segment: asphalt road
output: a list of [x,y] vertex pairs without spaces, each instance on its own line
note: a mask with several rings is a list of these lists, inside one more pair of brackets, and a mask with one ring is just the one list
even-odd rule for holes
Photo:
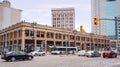
[[34,59],[30,61],[26,60],[27,61],[19,61],[11,62],[7,62],[1,59],[0,60],[0,67],[120,67],[120,56],[119,56],[116,58],[105,58],[99,57],[91,58],[83,57],[75,55],[67,55],[69,56],[63,55],[47,55],[45,56],[38,56],[34,57]]

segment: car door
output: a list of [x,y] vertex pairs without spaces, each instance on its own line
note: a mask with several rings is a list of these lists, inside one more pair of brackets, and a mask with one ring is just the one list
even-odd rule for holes
[[26,53],[21,51],[19,52],[20,56],[20,59],[26,59]]
[[12,53],[11,56],[12,57],[16,58],[14,59],[19,59],[20,57],[19,52],[16,51]]
[[42,50],[39,50],[38,53],[38,55],[41,55],[42,54]]
[[100,56],[100,55],[98,51],[95,51],[95,55],[96,57]]

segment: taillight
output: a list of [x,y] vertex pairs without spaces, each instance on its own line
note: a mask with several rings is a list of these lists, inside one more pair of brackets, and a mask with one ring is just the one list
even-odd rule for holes
[[4,54],[5,57],[8,57],[8,54]]

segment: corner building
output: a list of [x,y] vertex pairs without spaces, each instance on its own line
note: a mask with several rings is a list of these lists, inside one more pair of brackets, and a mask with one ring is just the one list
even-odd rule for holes
[[[109,44],[110,40],[109,37],[106,36],[96,35],[92,33],[80,33],[78,30],[77,32],[65,30],[66,29],[56,28],[49,26],[37,24],[34,24],[34,27],[33,24],[34,23],[30,23],[23,21],[21,22],[16,24],[8,27],[9,28],[6,28],[0,31],[0,50],[4,50],[2,49],[7,48],[10,50],[22,50],[26,49],[29,50],[34,49],[38,47],[42,47],[47,51],[49,51],[50,46],[66,46],[66,40],[67,42],[67,46],[78,47],[80,49],[91,50],[89,49],[94,50],[101,50],[106,49],[110,47]],[[67,36],[67,41],[65,37]],[[4,44],[7,43],[7,45]]]

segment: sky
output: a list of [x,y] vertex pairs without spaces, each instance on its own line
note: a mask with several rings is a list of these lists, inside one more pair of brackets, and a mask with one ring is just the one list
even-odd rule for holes
[[[39,24],[47,25],[51,26],[52,22],[51,15],[51,9],[54,8],[67,8],[71,7],[75,8],[75,30],[76,28],[79,32],[79,29],[80,25],[83,25],[85,31],[89,33],[90,31],[91,33],[91,0],[7,0],[11,2],[11,6],[14,8],[17,8],[22,10],[22,20],[24,20],[30,22],[37,22]],[[0,0],[0,2],[2,1],[4,0]]]

